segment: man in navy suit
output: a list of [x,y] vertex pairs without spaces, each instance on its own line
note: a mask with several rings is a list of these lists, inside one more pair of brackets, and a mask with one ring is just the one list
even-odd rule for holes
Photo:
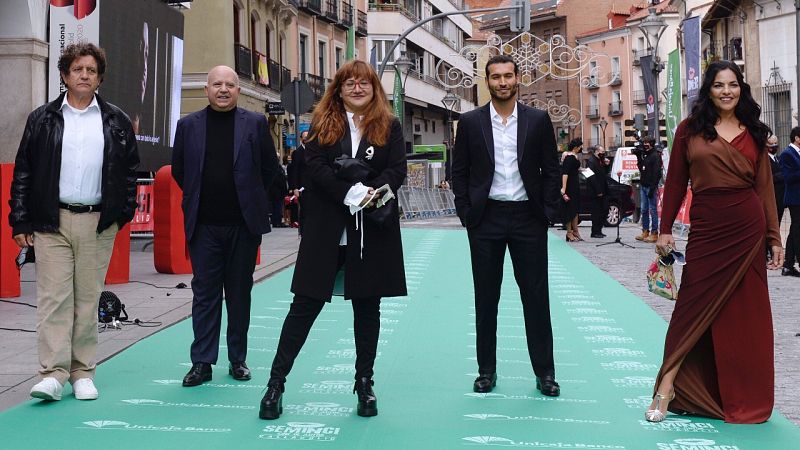
[[549,220],[555,221],[560,194],[560,172],[552,123],[546,112],[528,107],[515,101],[519,76],[517,64],[507,55],[491,57],[486,66],[486,82],[492,98],[489,104],[461,116],[453,154],[452,186],[457,214],[467,230],[470,247],[475,298],[478,375],[473,387],[475,392],[490,392],[496,384],[496,343],[497,317],[506,248],[510,251],[515,277],[520,290],[529,355],[537,381],[537,387],[543,395],[558,396],[561,390],[555,379],[552,330],[550,316],[547,271],[547,232]]
[[183,386],[196,386],[212,379],[211,365],[217,362],[219,344],[223,290],[228,318],[227,337],[229,372],[235,380],[249,380],[251,375],[245,361],[250,314],[251,294],[256,255],[263,234],[270,231],[267,190],[279,168],[274,145],[270,137],[267,121],[263,115],[236,107],[240,89],[237,73],[229,67],[219,65],[209,72],[205,89],[210,105],[179,120],[177,125],[172,164],[173,177],[182,189],[186,239],[193,268],[192,290],[194,295],[192,309],[194,339],[191,346],[192,367],[183,380]]
[[789,209],[791,220],[790,230],[786,245],[786,253],[782,275],[800,277],[800,272],[794,266],[795,260],[800,257],[800,127],[794,127],[790,133],[790,145],[781,153],[780,162],[785,185],[784,200],[784,206]]

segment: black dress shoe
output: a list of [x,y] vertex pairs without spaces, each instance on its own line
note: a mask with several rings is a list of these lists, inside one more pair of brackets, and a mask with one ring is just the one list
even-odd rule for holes
[[374,382],[369,378],[363,377],[357,380],[356,380],[353,392],[357,394],[358,399],[357,410],[357,414],[362,417],[370,417],[375,416],[378,414],[376,397],[372,389]]
[[229,367],[229,374],[236,380],[242,381],[246,381],[251,379],[251,371],[243,360],[242,362],[231,363]]
[[800,277],[800,271],[799,271],[793,267],[788,268],[784,267],[783,269],[782,267],[781,275],[783,276],[787,276]]
[[262,399],[260,403],[259,419],[270,420],[278,419],[282,411],[282,394],[284,390],[284,387],[282,383],[272,383],[267,386],[267,391]]
[[207,363],[194,363],[192,367],[184,378],[182,385],[185,387],[189,387],[201,385],[203,382],[212,380],[212,373],[211,364]]
[[603,238],[608,237],[605,234],[601,233],[594,233],[590,235],[592,236],[590,237],[595,238]]
[[479,374],[479,375],[474,382],[473,388],[474,392],[483,393],[488,393],[492,391],[493,387],[495,387],[497,378],[496,373],[492,373],[490,374]]
[[555,380],[554,375],[547,375],[543,377],[537,377],[536,380],[537,380],[536,387],[542,394],[547,396],[556,397],[560,395],[560,386]]

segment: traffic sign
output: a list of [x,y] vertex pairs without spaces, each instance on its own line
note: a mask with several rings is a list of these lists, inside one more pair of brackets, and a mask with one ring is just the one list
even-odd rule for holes
[[313,106],[315,98],[313,92],[306,81],[295,79],[284,87],[281,92],[281,100],[286,110],[292,114],[297,115],[305,113]]
[[265,109],[268,115],[282,115],[286,112],[281,102],[266,102]]

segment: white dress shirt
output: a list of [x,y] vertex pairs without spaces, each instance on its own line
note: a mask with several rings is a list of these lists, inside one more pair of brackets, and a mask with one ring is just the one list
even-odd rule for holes
[[63,203],[91,205],[101,204],[102,194],[102,170],[104,155],[104,138],[101,112],[95,96],[87,109],[79,110],[68,104],[65,94],[61,109],[64,119],[61,164],[59,183],[59,201]]
[[[369,187],[364,186],[360,181],[350,188],[344,200],[344,204],[349,206],[351,215],[356,213],[362,209],[361,202],[368,193]],[[355,159],[362,136],[359,128],[355,125],[354,118],[354,113],[346,112],[349,127],[351,143],[351,157]],[[347,245],[347,234],[345,227],[340,240],[340,245]]]
[[800,156],[800,147],[799,147],[793,143],[790,143],[789,146],[791,146]]
[[515,101],[513,113],[505,119],[507,123],[503,124],[503,119],[498,113],[490,101],[490,113],[494,146],[495,163],[493,179],[489,194],[489,199],[504,201],[523,201],[528,199],[519,171],[517,156],[518,155],[517,144],[518,109]]

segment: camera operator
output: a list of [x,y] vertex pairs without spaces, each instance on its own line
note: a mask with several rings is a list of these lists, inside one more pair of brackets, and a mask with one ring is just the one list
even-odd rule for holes
[[661,179],[663,164],[660,150],[656,147],[654,138],[646,135],[641,142],[641,149],[635,149],[633,153],[637,156],[637,163],[640,174],[641,191],[640,192],[642,233],[635,238],[636,240],[653,243],[658,239],[658,230],[659,222],[657,208],[657,191]]

